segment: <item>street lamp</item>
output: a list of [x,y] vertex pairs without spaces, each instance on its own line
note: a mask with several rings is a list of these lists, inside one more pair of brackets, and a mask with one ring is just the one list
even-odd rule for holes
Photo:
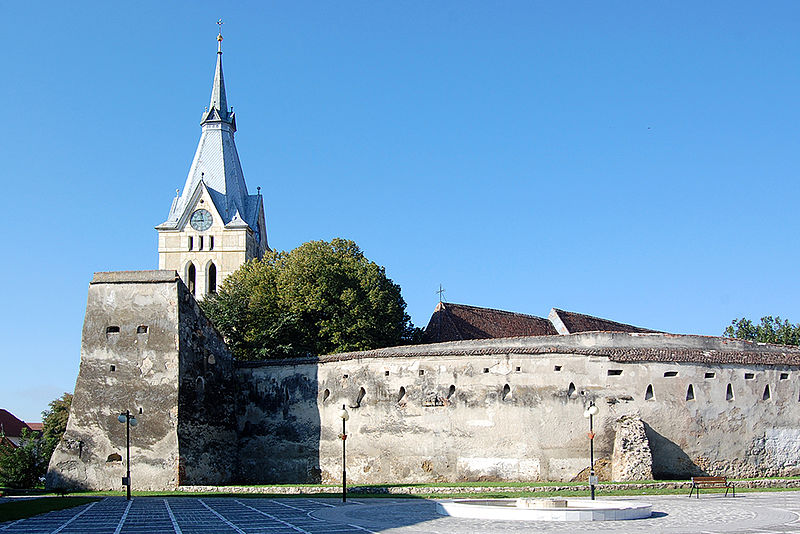
[[599,410],[592,400],[584,413],[584,417],[589,419],[590,430],[588,434],[590,441],[590,472],[589,479],[591,500],[595,500],[595,487],[597,483],[597,477],[595,476],[594,465],[593,442],[595,435],[593,429],[593,416],[597,414]]
[[345,405],[343,403],[342,409],[339,415],[342,420],[342,432],[339,436],[342,441],[342,503],[346,502],[346,437],[347,439],[346,430],[346,422],[349,418],[349,414],[346,409]]
[[119,422],[126,424],[126,452],[127,476],[123,478],[123,483],[127,488],[127,500],[131,500],[131,484],[130,461],[130,427],[138,425],[138,422],[134,416],[130,414],[128,409],[125,413],[121,413],[118,417]]

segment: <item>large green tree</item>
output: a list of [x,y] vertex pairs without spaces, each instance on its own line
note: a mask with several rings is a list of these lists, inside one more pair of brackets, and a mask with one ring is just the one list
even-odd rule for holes
[[330,242],[316,241],[308,242],[289,252],[271,252],[262,259],[248,262],[225,280],[216,294],[208,295],[200,306],[225,338],[237,360],[253,360],[326,354],[370,349],[411,343],[419,339],[420,331],[411,324],[399,286],[387,277],[384,268],[368,260],[354,242],[337,238]]
[[761,322],[757,325],[747,318],[736,319],[726,328],[723,335],[730,338],[734,338],[760,342],[781,344],[788,345],[800,345],[800,324],[792,324],[787,320],[783,320],[779,317],[766,316],[761,318]]

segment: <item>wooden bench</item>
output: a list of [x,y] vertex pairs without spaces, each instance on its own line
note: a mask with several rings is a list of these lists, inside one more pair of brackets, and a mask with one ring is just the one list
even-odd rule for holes
[[696,493],[696,497],[699,498],[700,489],[701,487],[710,488],[726,488],[725,496],[727,496],[730,489],[732,492],[732,496],[735,497],[735,488],[733,482],[727,481],[727,477],[706,477],[692,477],[691,482],[691,488],[689,496],[691,497],[692,493]]

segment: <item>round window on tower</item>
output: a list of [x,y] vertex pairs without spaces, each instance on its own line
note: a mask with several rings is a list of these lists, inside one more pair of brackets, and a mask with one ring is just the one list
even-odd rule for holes
[[198,231],[204,231],[208,229],[212,224],[213,220],[212,216],[210,212],[204,209],[199,209],[194,212],[191,216],[190,223],[193,228]]

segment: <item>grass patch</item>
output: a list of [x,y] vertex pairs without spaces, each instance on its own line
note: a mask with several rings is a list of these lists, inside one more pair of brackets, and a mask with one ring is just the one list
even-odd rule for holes
[[49,497],[47,498],[23,499],[15,499],[11,501],[0,504],[0,522],[13,521],[52,511],[75,507],[95,501],[100,499],[92,497]]

